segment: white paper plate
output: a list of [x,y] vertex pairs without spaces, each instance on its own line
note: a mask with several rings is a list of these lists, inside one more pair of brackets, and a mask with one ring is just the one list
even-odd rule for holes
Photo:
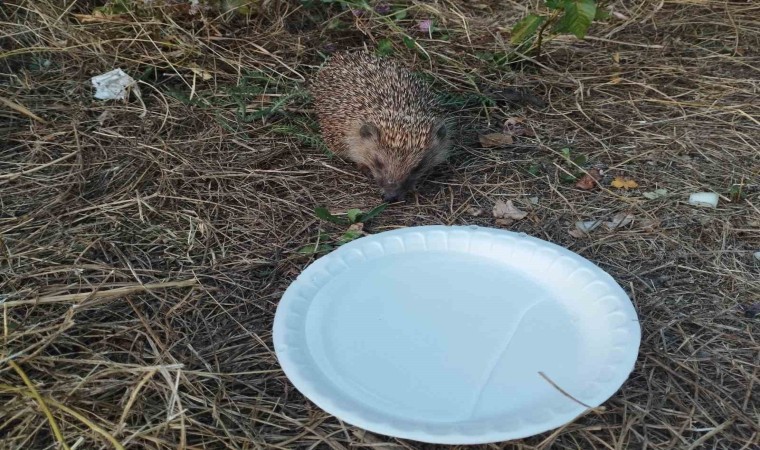
[[274,325],[274,348],[284,372],[298,390],[324,410],[350,424],[386,435],[440,444],[467,444],[497,442],[529,436],[566,424],[587,409],[552,386],[540,372],[574,398],[595,408],[610,397],[631,374],[640,343],[640,328],[635,310],[626,294],[613,279],[593,263],[561,247],[523,234],[477,227],[424,226],[396,230],[358,239],[315,261],[289,286],[277,309]]

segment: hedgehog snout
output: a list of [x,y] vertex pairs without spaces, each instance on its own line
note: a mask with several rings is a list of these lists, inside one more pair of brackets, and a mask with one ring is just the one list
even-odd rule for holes
[[390,203],[395,202],[402,200],[405,195],[405,190],[401,184],[391,183],[381,185],[383,201]]

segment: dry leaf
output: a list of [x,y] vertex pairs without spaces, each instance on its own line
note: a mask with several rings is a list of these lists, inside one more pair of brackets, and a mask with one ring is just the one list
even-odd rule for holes
[[616,51],[613,55],[613,66],[615,70],[611,77],[610,84],[619,84],[622,80],[620,74],[620,64],[619,66],[620,58],[620,53]]
[[657,199],[666,196],[668,191],[665,189],[656,189],[655,191],[647,192],[642,193],[643,196],[648,199],[651,200]]
[[576,238],[581,238],[587,235],[601,224],[601,220],[592,220],[588,221],[577,221],[574,228],[568,232],[572,236]]
[[638,187],[638,183],[632,179],[625,177],[615,177],[610,186],[620,189],[634,189]]
[[601,180],[602,176],[598,169],[590,169],[587,174],[586,174],[574,185],[580,189],[589,190],[593,189],[596,185],[596,181]]
[[536,135],[531,128],[527,127],[524,123],[525,119],[517,117],[512,117],[507,119],[504,123],[503,130],[504,134],[515,136],[524,136],[533,137]]
[[638,227],[645,231],[652,231],[660,225],[660,221],[656,219],[649,219],[645,218],[637,221]]
[[592,220],[588,221],[579,221],[575,223],[576,229],[587,234],[597,228],[601,224],[601,220]]
[[361,222],[357,222],[355,223],[354,223],[349,226],[347,231],[359,232],[363,234],[367,234],[363,231],[364,225],[365,224]]
[[511,219],[496,219],[495,222],[496,225],[501,226],[508,226],[515,222]]
[[499,147],[502,146],[512,144],[513,140],[512,136],[506,134],[500,133],[491,133],[489,134],[481,135],[479,139],[482,147],[487,148]]
[[204,69],[203,69],[196,64],[190,64],[189,68],[195,75],[200,76],[202,80],[207,81],[212,79],[214,77],[209,72]]
[[617,214],[609,221],[604,223],[605,227],[609,230],[614,230],[628,225],[634,221],[634,215],[629,213],[622,212]]
[[518,208],[514,206],[513,202],[509,199],[506,203],[500,200],[495,203],[493,210],[493,217],[497,219],[509,219],[518,220],[522,219],[527,216],[528,213],[523,211]]
[[471,207],[466,210],[468,215],[472,216],[477,217],[483,214],[483,208]]

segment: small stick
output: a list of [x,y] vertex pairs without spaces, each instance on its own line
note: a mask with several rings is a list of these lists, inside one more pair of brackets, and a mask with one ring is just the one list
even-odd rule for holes
[[598,412],[605,408],[594,408],[579,400],[560,387],[545,374],[539,370],[539,375],[543,378],[561,393],[570,399],[588,409],[593,411]]

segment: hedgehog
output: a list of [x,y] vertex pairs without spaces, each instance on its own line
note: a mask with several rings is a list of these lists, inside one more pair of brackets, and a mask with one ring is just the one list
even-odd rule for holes
[[324,141],[332,152],[353,162],[380,187],[384,202],[402,201],[410,191],[415,189],[417,181],[433,168],[446,160],[451,148],[451,135],[444,111],[430,88],[406,68],[389,59],[377,57],[365,52],[341,52],[335,54],[314,77],[309,86]]

